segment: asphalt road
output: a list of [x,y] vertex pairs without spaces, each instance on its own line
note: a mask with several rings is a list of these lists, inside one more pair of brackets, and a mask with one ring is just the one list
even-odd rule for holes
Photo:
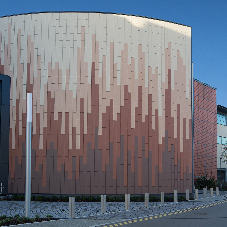
[[199,209],[184,212],[160,217],[149,220],[138,221],[135,223],[133,223],[126,226],[140,227],[142,226],[145,227],[151,226],[154,227],[167,227],[165,226],[172,227],[200,227],[204,226],[209,227],[226,227],[227,225],[227,202],[226,202],[219,204]]

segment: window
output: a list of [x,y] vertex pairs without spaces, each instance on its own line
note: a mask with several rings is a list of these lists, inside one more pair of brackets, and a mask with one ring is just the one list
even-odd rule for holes
[[217,139],[217,144],[227,145],[227,138],[226,137],[218,136]]
[[227,126],[225,125],[227,125],[226,122],[226,115],[225,114],[217,113],[217,123],[223,125]]
[[222,137],[222,143],[223,145],[227,145],[227,138],[226,137]]
[[217,138],[217,144],[222,144],[222,138],[223,137],[219,136]]

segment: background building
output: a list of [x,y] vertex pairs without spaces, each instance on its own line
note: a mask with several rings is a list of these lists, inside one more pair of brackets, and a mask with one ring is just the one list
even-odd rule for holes
[[9,141],[10,115],[10,79],[12,79],[8,76],[0,74],[0,183],[2,183],[4,193],[7,192],[8,181],[9,163]]
[[227,163],[223,157],[220,155],[222,154],[224,145],[227,145],[227,119],[226,121],[227,113],[227,108],[223,106],[219,105],[217,105],[217,179],[222,182],[222,183],[227,182],[227,176],[226,172],[227,168]]
[[175,189],[183,193],[186,188],[192,190],[192,141],[191,74],[191,28],[186,26],[170,22],[135,16],[98,13],[43,13],[9,16],[0,18],[0,73],[11,78],[10,95],[9,172],[4,169],[4,175],[9,176],[7,192],[12,193],[23,193],[25,189],[25,157],[26,117],[26,93],[33,93],[32,152],[32,193],[81,194],[129,194],[171,192]]
[[212,176],[217,180],[217,143],[216,139],[217,131],[217,116],[216,93],[216,88],[195,79],[194,80],[194,152],[194,174],[195,178],[201,176],[207,175],[208,177]]

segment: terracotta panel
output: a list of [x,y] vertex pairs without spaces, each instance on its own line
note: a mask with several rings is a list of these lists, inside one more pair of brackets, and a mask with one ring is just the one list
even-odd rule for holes
[[149,177],[148,165],[149,161],[148,158],[145,158],[145,150],[143,150],[142,166],[142,193],[148,193],[149,191],[149,179],[148,175]]

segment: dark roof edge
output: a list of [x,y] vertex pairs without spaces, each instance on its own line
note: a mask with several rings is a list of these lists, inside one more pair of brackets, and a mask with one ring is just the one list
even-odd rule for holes
[[90,11],[45,11],[43,12],[32,12],[28,13],[14,14],[10,15],[0,16],[0,18],[15,16],[24,15],[34,14],[45,13],[96,13],[109,14],[124,15],[131,16],[135,16],[145,18],[157,20],[167,22],[176,24],[188,27],[192,27],[184,24],[182,24],[166,20],[155,18],[145,16],[129,14],[119,13],[106,12]]
[[194,78],[194,81],[198,82],[202,84],[215,90],[216,90],[218,89],[214,87],[203,82],[199,80]]
[[227,113],[227,108],[223,106],[219,105],[217,105],[217,110],[218,112]]

